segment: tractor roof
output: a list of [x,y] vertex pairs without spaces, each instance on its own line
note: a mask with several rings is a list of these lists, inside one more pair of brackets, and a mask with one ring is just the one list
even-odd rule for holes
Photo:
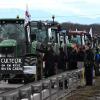
[[69,31],[69,35],[83,35],[88,33],[84,31]]
[[10,18],[8,19],[0,19],[0,24],[13,23],[19,24],[23,24],[24,23],[24,19],[19,19],[15,18],[15,19]]

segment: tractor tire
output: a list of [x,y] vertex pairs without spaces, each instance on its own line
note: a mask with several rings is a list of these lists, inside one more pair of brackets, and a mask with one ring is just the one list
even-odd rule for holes
[[[32,56],[25,56],[24,59],[24,66],[30,66],[34,65],[34,57]],[[26,84],[34,81],[35,79],[35,75],[33,74],[24,74],[24,83]]]

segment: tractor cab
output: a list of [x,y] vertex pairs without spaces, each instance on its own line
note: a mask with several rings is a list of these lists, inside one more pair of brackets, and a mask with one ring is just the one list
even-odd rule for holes
[[66,36],[67,32],[68,31],[64,30],[61,29],[59,23],[58,25],[50,27],[51,29],[51,37],[53,37],[56,44],[57,42],[60,46],[61,44],[59,43],[64,42],[62,43],[66,44]]
[[[46,22],[42,22],[38,21],[40,22],[32,21],[31,24],[31,34],[32,40],[31,38],[32,42],[32,45],[35,45],[37,41],[36,49],[36,51],[34,47],[36,46],[32,46],[33,48],[32,47],[32,52],[35,51],[37,52],[39,50],[40,51],[44,51],[44,53],[46,49],[44,49],[50,45],[52,46],[56,54],[57,53],[58,53],[60,46],[63,44],[65,44],[66,38],[65,40],[66,36],[65,38],[66,32],[61,32],[58,27],[58,25],[55,25],[51,26],[53,25],[48,25],[48,23]],[[41,46],[42,44],[42,48]],[[61,43],[62,41],[62,44]]]
[[66,30],[62,30],[60,25],[58,24],[53,26],[52,26],[48,28],[49,41],[52,43],[53,43],[54,47],[54,50],[56,54],[59,54],[59,48],[63,47],[61,48],[63,48],[65,52],[67,52],[66,47],[65,48],[67,41],[67,36],[66,38],[67,31]]
[[16,56],[19,57],[17,56],[21,56],[25,54],[25,42],[26,40],[25,35],[24,24],[24,20],[22,19],[0,19],[0,53],[1,57],[4,56],[8,57],[10,56],[14,56],[12,57]]
[[31,39],[31,53],[35,54],[39,52],[38,51],[42,52],[42,50],[43,52],[46,47],[48,43],[48,34],[46,25],[41,21],[32,21],[30,26],[31,28],[31,33],[30,37]]
[[76,44],[80,46],[84,45],[89,42],[91,41],[91,37],[90,37],[89,33],[88,33],[84,31],[69,31],[67,37],[68,35],[68,39],[69,43]]

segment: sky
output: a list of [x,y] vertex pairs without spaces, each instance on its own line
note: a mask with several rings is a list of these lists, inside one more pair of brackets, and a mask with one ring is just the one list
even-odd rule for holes
[[100,0],[0,0],[0,18],[16,18],[16,17],[18,14],[20,18],[25,18],[26,5],[28,5],[28,9],[31,16],[31,20],[52,20],[52,17],[54,14],[55,18],[54,20],[60,22],[70,22],[84,24],[91,24],[96,23],[100,24]]

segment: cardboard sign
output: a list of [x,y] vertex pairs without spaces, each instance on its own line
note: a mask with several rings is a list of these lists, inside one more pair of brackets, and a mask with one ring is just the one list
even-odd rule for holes
[[26,74],[36,74],[36,70],[37,58],[33,57],[35,58],[32,58],[32,63],[28,65],[24,65],[23,67],[24,67],[23,73]]
[[36,74],[36,66],[24,66],[24,72],[23,70],[24,74]]
[[0,60],[0,73],[13,73],[11,74],[16,73],[22,73],[23,72],[23,68],[22,64],[23,64],[22,58],[16,58],[12,57],[4,58],[6,57],[1,57]]

